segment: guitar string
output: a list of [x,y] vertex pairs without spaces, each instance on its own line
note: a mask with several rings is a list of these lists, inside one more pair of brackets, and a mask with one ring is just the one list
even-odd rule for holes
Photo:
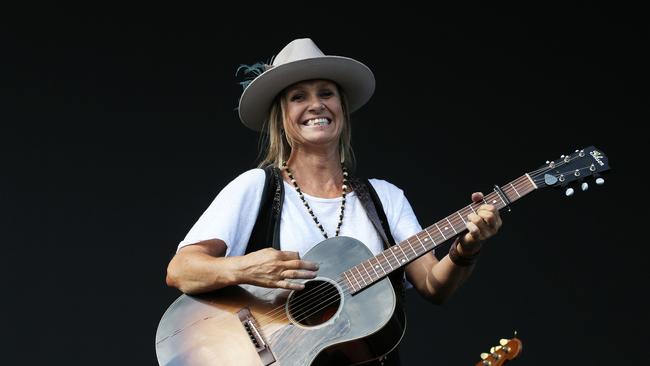
[[[341,301],[339,295],[338,297],[338,292],[334,292],[332,296],[324,301],[329,301],[315,310],[313,307],[302,312],[303,317],[299,320],[297,316],[293,316],[294,320],[299,323],[325,309]],[[350,293],[345,290],[343,292],[343,298]],[[441,245],[442,245],[443,241],[433,247],[432,250]],[[308,310],[311,313],[304,315]],[[522,188],[521,187],[521,182],[516,183]],[[519,180],[523,177],[521,177],[516,180]],[[542,183],[539,180],[538,183]]]
[[[302,303],[303,303],[309,300],[309,298],[313,298],[314,296],[321,295],[324,293],[328,295],[333,292],[334,296],[335,297],[331,297],[325,300],[325,301],[330,300],[333,298],[338,298],[337,293],[338,295],[338,291],[327,291],[325,290],[329,289],[331,290],[335,288],[331,287],[328,287],[322,288],[328,284],[325,283],[321,285],[320,285],[315,288],[309,291],[313,293],[309,296],[303,295]],[[313,310],[313,306],[311,309],[305,309],[304,306],[301,310],[301,306],[299,306],[299,301],[298,303],[292,304],[291,303],[292,308],[296,310],[296,313],[298,313],[302,310],[302,314],[304,314],[308,311],[309,311]],[[522,176],[513,182],[513,184],[515,184],[521,188],[522,182],[523,184],[522,180],[526,181],[527,179],[524,180],[525,176]],[[337,283],[343,287],[345,287],[344,292],[348,290],[349,288],[347,285],[346,286],[342,277],[340,277],[340,279],[336,281]],[[361,279],[366,285],[367,286],[366,276],[362,274]],[[489,194],[488,193],[485,198],[491,199],[491,196],[495,195],[494,192]],[[276,309],[280,310],[280,314],[277,315],[284,314],[283,307],[279,307]],[[412,243],[410,243],[411,238],[409,238],[405,241],[412,247]],[[264,315],[266,316],[272,316],[273,310],[266,314]],[[306,315],[305,319],[306,318],[313,315],[315,313],[311,312],[313,313]],[[454,219],[455,223],[453,224],[460,224],[460,222],[456,221],[459,219]],[[329,306],[329,305],[333,304],[332,302],[331,304],[327,304],[325,307]],[[473,203],[473,204],[477,206],[481,204],[477,204]],[[436,247],[441,244],[443,243],[441,241],[440,244],[436,245]],[[355,279],[359,276],[354,275]],[[361,275],[361,271],[358,270],[358,271]],[[274,317],[270,320],[274,320],[275,317]],[[528,185],[531,182],[527,182]],[[390,266],[390,261],[388,261],[388,262]],[[351,287],[354,287],[353,283]],[[378,261],[381,262],[380,258]],[[432,251],[435,247],[431,249]],[[385,275],[380,277],[385,277]],[[352,282],[350,281],[348,280],[348,282]],[[378,280],[379,278],[375,279]],[[337,301],[339,300],[334,300]]]
[[[298,316],[294,316],[294,319],[299,322],[315,314],[319,311],[327,307],[336,303],[336,301],[339,301],[338,291],[326,291],[323,289],[320,290],[322,291],[318,291],[314,293],[314,297],[317,294],[321,295],[325,294],[328,295],[332,294],[333,295],[326,299],[324,301],[329,301],[331,302],[325,304],[325,305],[318,309],[314,310],[313,306],[310,308],[301,307],[294,304],[292,304],[292,308],[294,309],[296,314],[300,314]],[[344,291],[343,289],[344,295],[349,290],[349,286],[345,285],[344,281],[342,284],[342,276],[340,280],[335,281],[340,284],[344,287]],[[362,274],[361,279],[366,285],[367,287],[367,281],[365,281],[365,275],[363,275]],[[522,177],[520,177],[519,179],[518,177],[518,181],[516,184],[521,187],[521,183]],[[412,244],[408,241],[412,239],[411,238],[407,239],[407,243],[412,246]],[[488,195],[485,197],[487,198],[493,195],[493,193],[492,193]],[[298,319],[300,315],[304,315],[302,319]],[[280,313],[284,316],[284,310]],[[328,287],[327,289],[333,289],[332,287]],[[437,246],[442,244],[442,242],[440,242]],[[354,276],[355,280],[358,276]],[[323,300],[321,300],[320,304],[322,304]],[[352,285],[352,289],[354,287],[353,283]],[[460,222],[456,222],[457,225]],[[360,273],[361,274],[361,271],[357,271]],[[330,300],[334,300],[335,301],[330,301]],[[386,276],[382,276],[382,278],[384,277]],[[350,281],[348,280],[348,282],[352,282]],[[271,315],[270,313],[267,315]],[[528,184],[530,184],[529,181]],[[322,286],[326,284],[321,285]],[[436,247],[432,248],[433,249]],[[309,303],[308,306],[310,305]],[[270,319],[273,320],[275,319]]]
[[[332,298],[335,299],[315,310],[310,314],[306,316],[301,320],[303,320],[318,313],[320,311],[332,305],[336,304],[337,301],[341,301],[337,299],[339,298],[338,297],[336,293],[335,296],[328,299],[326,300],[331,300]],[[433,247],[432,250],[441,245],[443,243],[441,242]],[[541,180],[537,180],[537,183],[541,183],[543,181]],[[521,182],[517,182],[517,185],[521,186]],[[587,169],[585,168],[579,168],[578,170]],[[523,177],[521,177],[514,181],[517,181],[519,180]],[[539,177],[534,177],[533,181],[538,178]],[[344,291],[343,296],[347,295]],[[540,169],[541,172],[545,169]],[[298,319],[295,321],[300,322]],[[515,184],[514,182],[512,183]]]
[[[294,303],[289,301],[290,305],[295,311],[296,314],[300,313],[302,315],[309,311],[312,311],[301,319],[296,319],[298,322],[312,316],[321,310],[336,303],[339,297],[335,287],[327,286],[328,282],[326,282],[312,289],[310,289],[308,293],[301,296],[299,300]],[[311,301],[314,297],[323,295],[327,296],[333,293],[333,295],[323,301],[328,301],[335,299],[333,302],[328,303],[317,310],[313,311],[313,305],[311,308],[307,308],[303,305],[307,302]],[[267,320],[266,324],[276,319],[277,319],[276,315],[284,316],[284,306],[280,306],[260,316],[260,317],[271,317],[271,319]],[[544,167],[532,172],[527,173],[536,184],[541,183],[545,180],[542,179],[538,179],[541,172],[546,172],[554,168],[550,167]],[[386,271],[384,275],[373,279],[372,274],[368,278],[371,282],[366,281],[366,277],[357,267],[357,272],[362,275],[360,277],[364,284],[364,288],[373,283],[387,276]],[[507,184],[507,186],[512,185],[522,188],[522,184],[528,185],[530,182],[525,175],[524,175]],[[344,279],[340,276],[335,282],[342,287],[344,295],[349,293],[350,286],[346,285]],[[418,257],[425,254],[427,252],[433,250],[448,240],[444,240],[424,252],[425,253],[418,254]],[[500,198],[496,192],[492,192],[484,197],[484,202],[486,198],[491,199],[499,197]],[[413,251],[417,253],[413,248],[411,243],[412,237],[415,237],[419,234],[417,234],[405,240],[409,245]],[[452,226],[461,225],[457,218],[452,217],[453,221]],[[458,211],[466,210],[468,207],[473,205],[480,206],[480,203],[473,203]],[[568,161],[564,161],[554,167],[556,168],[568,163]],[[383,261],[375,256],[375,258],[379,264]],[[353,268],[358,266],[357,264],[344,272],[350,271]],[[356,280],[360,276],[352,275]],[[354,289],[354,285],[348,280],[351,284],[351,288]],[[364,262],[370,262],[367,259],[366,261],[359,263],[363,265]],[[385,261],[392,267],[389,260]],[[506,187],[505,190],[510,190],[510,187]],[[272,314],[278,311],[279,309],[279,314]],[[513,191],[518,191],[515,187]],[[461,229],[462,233],[466,229]],[[583,170],[587,168],[579,168]],[[364,266],[364,271],[367,271]],[[260,324],[265,323],[260,321]],[[382,263],[382,270],[384,268]],[[391,253],[394,254],[391,249]],[[398,266],[400,266],[398,260]],[[308,307],[310,304],[307,304]],[[405,243],[403,242],[399,244]],[[360,286],[360,282],[358,282]],[[489,197],[494,196],[496,197]],[[505,201],[504,206],[505,208]]]
[[[321,304],[325,301],[330,301],[324,304],[320,308],[314,309],[313,307],[305,310],[302,312],[303,318],[298,320],[298,316],[293,316],[293,317],[296,321],[300,323],[302,321],[316,314],[320,311],[325,309],[330,306],[336,304],[336,302],[340,301],[339,299],[338,292],[334,292],[333,295],[326,299],[319,304]],[[431,250],[432,250],[439,246],[448,240],[445,240],[435,245]],[[350,293],[345,290],[343,292],[343,296],[344,296]],[[363,278],[364,277],[362,274],[362,281],[366,282]],[[309,313],[305,315],[308,311]],[[386,276],[384,274],[384,276],[382,278]],[[366,284],[366,286],[364,288],[368,286]],[[459,221],[458,224],[460,224]],[[359,273],[361,273],[360,270]],[[369,279],[372,280],[372,278]],[[521,183],[520,181],[519,184]],[[407,239],[408,240],[411,238]]]
[[[290,302],[291,306],[295,308],[299,308],[300,304],[306,302],[311,301],[316,296],[321,296],[323,291],[330,292],[333,288],[327,285],[327,283],[323,283],[323,284],[309,290],[309,293],[301,296],[298,301]],[[362,273],[357,267],[357,271],[362,275],[361,279],[367,287],[366,276],[362,274]],[[524,175],[516,180],[514,184],[521,185],[520,180],[528,178]],[[412,243],[408,242],[409,245],[414,253],[416,253],[416,257],[417,256],[421,255],[415,251]],[[368,272],[366,266],[360,263],[364,269],[364,271]],[[548,167],[545,167],[537,171],[541,171],[548,170]],[[466,210],[469,205],[458,211]],[[369,272],[369,279],[372,280],[372,276]],[[385,276],[379,276],[374,280],[376,280]],[[535,175],[536,171],[532,171],[534,172],[528,173]],[[341,280],[338,280],[337,283],[341,284]],[[374,268],[372,272],[377,272]],[[354,275],[355,279],[359,276]],[[454,225],[459,223],[455,221]],[[376,260],[380,263],[381,263],[381,260]],[[562,164],[558,164],[559,167]],[[391,254],[395,254],[392,251]],[[375,281],[371,281],[372,284]],[[403,249],[399,248],[401,249],[403,253]],[[425,250],[425,252],[427,251],[429,250]],[[471,210],[475,211],[474,209]],[[434,242],[435,244],[435,239]]]
[[[326,282],[310,290],[295,302],[290,303],[294,309],[299,309],[302,303],[310,301],[316,296],[321,296],[324,291],[331,290],[332,286],[327,286]],[[378,275],[376,279],[383,278],[386,274],[385,268],[387,263],[392,267],[389,260],[383,260],[377,257],[374,257],[377,262],[381,264],[382,271],[385,273],[381,276]],[[372,280],[372,276],[367,277],[363,274],[361,278],[357,275],[353,275],[354,279],[359,279],[367,285],[369,281],[365,279]],[[345,284],[345,280],[341,276],[334,282],[342,286],[349,287]],[[272,316],[273,311],[278,309],[282,314],[284,309],[278,308],[273,310],[263,316]],[[416,252],[417,256],[424,254],[427,250],[418,254],[413,247],[413,243],[409,243],[412,251]],[[363,273],[357,268],[359,274]],[[352,281],[348,280],[353,287]],[[351,268],[345,272],[353,270]],[[481,204],[474,204],[477,206]],[[365,268],[364,271],[368,271]],[[376,270],[372,271],[376,273]]]
[[[302,303],[303,304],[309,300],[310,296],[313,300],[313,297],[323,294],[328,289],[333,289],[333,287],[327,286],[327,282],[309,290],[312,293],[303,295],[301,300],[303,300]],[[259,317],[271,317],[270,321],[275,320],[275,315],[277,314],[272,314],[279,310],[279,315],[284,316],[284,306],[280,306]],[[384,269],[386,262],[392,267],[389,260],[384,261],[375,256],[374,258],[378,261],[377,262],[382,264],[382,269],[385,274],[375,279],[375,281],[388,275]],[[345,284],[345,280],[340,276],[335,282],[340,285],[343,289],[344,293],[349,290],[350,286]],[[531,184],[530,183],[525,176],[523,176],[512,182],[521,188],[522,188],[522,183],[526,182],[527,184]],[[311,309],[306,309],[301,309],[300,302],[292,303],[290,306],[298,312],[302,310],[303,314]],[[369,283],[366,279],[372,280],[372,276],[367,278],[359,269],[358,271],[361,275],[361,277],[354,275],[355,279],[359,278],[367,285]],[[447,241],[444,237],[438,239],[442,240],[437,245],[432,248],[417,254],[420,256],[442,244]],[[490,199],[497,198],[496,192],[492,192],[484,197],[484,199]],[[416,235],[406,239],[404,242],[407,242],[411,247],[413,251],[415,251],[411,242]],[[478,207],[483,203],[473,203],[458,211],[467,210],[467,207],[472,206]],[[452,224],[456,226],[460,224],[459,218],[455,218]],[[337,298],[338,290],[332,293],[336,295],[333,297]],[[330,300],[333,298],[331,297],[325,300],[326,301]],[[313,315],[313,313],[306,316],[307,317]],[[350,271],[354,266],[345,272]],[[353,283],[351,287],[354,288],[354,284]],[[328,304],[328,306],[332,304]],[[262,323],[260,320],[260,324]]]

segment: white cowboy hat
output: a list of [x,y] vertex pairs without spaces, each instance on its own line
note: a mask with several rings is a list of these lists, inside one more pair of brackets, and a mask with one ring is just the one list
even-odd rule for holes
[[272,103],[277,94],[287,87],[297,82],[313,79],[326,79],[337,83],[345,92],[348,98],[350,112],[357,110],[369,100],[375,90],[375,81],[373,73],[367,66],[360,62],[350,58],[339,56],[325,55],[310,38],[295,39],[285,46],[276,56],[271,65],[266,65],[266,70],[253,79],[245,88],[239,101],[239,116],[244,125],[256,131],[261,130]]

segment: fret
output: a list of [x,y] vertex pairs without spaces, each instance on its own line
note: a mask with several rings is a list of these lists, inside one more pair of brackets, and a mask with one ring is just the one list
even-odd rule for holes
[[473,204],[470,204],[469,206],[472,211],[476,214],[477,214],[476,210],[473,208]]
[[510,185],[513,189],[519,198],[521,198],[521,196],[514,185],[511,182]]
[[530,174],[525,174],[525,175],[531,183],[536,190],[538,187],[534,182],[529,175]]
[[372,283],[373,276],[372,278],[372,276],[367,270],[365,267],[364,263],[362,262],[361,264],[364,269],[368,275],[369,278]]
[[[427,234],[428,238],[425,238],[425,241],[427,241],[427,239],[432,241],[435,247],[436,242],[435,239],[433,239],[428,231],[429,230],[425,228],[424,232]],[[425,246],[425,253],[428,250]]]
[[406,241],[409,245],[409,246],[413,252],[415,257],[417,257],[418,254],[417,253],[414,249],[412,245],[408,239]]
[[[484,197],[483,200],[483,202],[487,205],[495,205],[497,201],[489,197],[495,193],[490,193],[489,195]],[[490,202],[486,201],[485,198],[487,198],[492,201]]]
[[361,273],[358,268],[358,266],[354,266],[356,267],[352,267],[356,269],[359,274],[360,279],[364,282],[364,287],[368,285],[367,284]]
[[369,261],[370,264],[375,273],[377,278],[379,278],[381,277],[378,272],[377,273],[376,267],[379,267],[380,265],[378,261],[376,255],[374,258],[377,263],[376,265],[371,265],[373,264]]
[[399,267],[400,261],[395,254],[393,250],[394,247],[392,247],[388,249],[395,258],[397,263],[398,268]]
[[506,202],[504,201],[502,195],[497,192],[494,193],[499,197],[503,204],[503,207],[507,206]]
[[[396,245],[402,252],[404,256],[404,258],[408,259],[408,257],[404,251],[401,247],[401,245]],[[403,259],[402,263],[406,262]]]
[[428,233],[428,229],[425,228],[423,231],[427,234],[428,238],[435,244],[436,244],[436,242],[434,238],[432,237],[431,236],[429,232]]
[[347,271],[346,271],[344,272],[343,272],[347,280],[350,285],[350,289],[351,287],[354,291],[354,286],[352,282],[352,280],[351,282],[347,274]]
[[457,212],[456,212],[461,219],[462,222],[466,224],[466,221],[462,216],[458,210]]
[[425,253],[427,249],[426,248],[422,242],[417,235],[417,233],[415,236],[418,241],[425,251]]
[[377,255],[376,258],[375,256],[377,264],[376,266],[380,268],[385,276],[387,273],[385,269],[379,259]]
[[386,260],[386,261],[390,267],[392,272],[393,268],[389,261],[384,252],[382,252],[382,254]]
[[458,234],[458,233],[453,224],[452,225],[448,217],[446,219],[449,224],[456,234]]
[[434,224],[445,240],[447,240],[447,238],[444,234],[440,229],[437,223]]

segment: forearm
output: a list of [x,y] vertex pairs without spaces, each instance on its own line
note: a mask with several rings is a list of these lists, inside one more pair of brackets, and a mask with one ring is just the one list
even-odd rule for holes
[[425,284],[425,296],[435,303],[442,303],[448,299],[467,279],[473,271],[474,265],[464,266],[460,266],[452,262],[448,254],[430,268],[427,274]]
[[206,253],[193,252],[189,253],[178,253],[171,261],[168,267],[166,280],[168,285],[177,288],[183,292],[189,294],[203,293],[239,283],[237,273],[239,272],[238,257],[215,257]]

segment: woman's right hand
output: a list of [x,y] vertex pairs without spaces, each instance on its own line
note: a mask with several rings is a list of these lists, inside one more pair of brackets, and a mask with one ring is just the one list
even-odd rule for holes
[[248,254],[240,258],[240,270],[239,277],[237,282],[259,286],[273,288],[282,288],[292,290],[301,290],[305,287],[303,284],[290,281],[292,279],[308,279],[315,278],[318,267],[317,263],[308,261],[300,260],[298,252],[284,251],[280,251],[273,248],[266,248]]

